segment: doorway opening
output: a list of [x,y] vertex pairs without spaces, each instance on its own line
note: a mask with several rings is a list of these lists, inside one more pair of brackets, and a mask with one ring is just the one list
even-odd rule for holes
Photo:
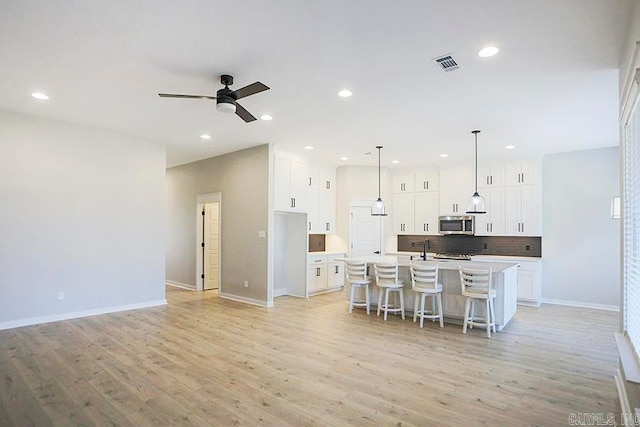
[[209,290],[217,290],[218,293],[222,292],[221,279],[221,193],[214,193],[212,194],[197,196],[197,226],[196,271],[197,283],[196,290],[200,291]]

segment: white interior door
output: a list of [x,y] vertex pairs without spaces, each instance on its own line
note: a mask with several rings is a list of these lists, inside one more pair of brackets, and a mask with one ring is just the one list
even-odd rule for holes
[[204,228],[204,246],[203,250],[204,280],[203,285],[204,290],[218,289],[220,281],[220,202],[212,202],[204,204],[204,216],[203,220]]
[[350,252],[349,257],[379,254],[381,247],[381,238],[382,216],[371,216],[371,206],[352,206],[350,214]]

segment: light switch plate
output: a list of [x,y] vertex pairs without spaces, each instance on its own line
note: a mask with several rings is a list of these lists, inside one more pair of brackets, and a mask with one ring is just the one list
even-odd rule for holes
[[259,230],[258,233],[258,237],[261,238],[265,238],[266,236],[266,231],[264,230]]

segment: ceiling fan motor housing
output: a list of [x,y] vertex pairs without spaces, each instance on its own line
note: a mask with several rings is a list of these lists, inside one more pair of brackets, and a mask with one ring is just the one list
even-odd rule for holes
[[[224,112],[235,113],[236,111],[236,101],[237,97],[232,90],[225,86],[226,87],[217,91],[216,101],[217,105],[216,107],[218,111]],[[225,84],[224,77],[228,77],[232,79],[230,76],[222,76],[222,80]]]

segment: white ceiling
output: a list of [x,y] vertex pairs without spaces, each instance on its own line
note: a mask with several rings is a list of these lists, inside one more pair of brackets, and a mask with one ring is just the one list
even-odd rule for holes
[[[383,145],[383,165],[399,159],[398,168],[472,161],[474,129],[478,128],[480,159],[534,158],[549,153],[618,145],[618,58],[627,27],[631,0],[411,0],[345,0],[201,1],[1,0],[0,9],[0,108],[141,136],[167,146],[167,165],[176,165],[264,143],[274,143],[284,151],[309,155],[319,162],[339,164],[376,164],[375,145]],[[158,92],[214,95],[220,87],[219,75],[225,73],[235,76],[234,90],[258,80],[272,88],[240,102],[254,115],[271,114],[275,119],[245,124],[239,117],[216,112],[215,101],[159,98]],[[451,52],[462,66],[454,72],[442,72],[431,59]],[[478,58],[477,51],[488,44],[500,47],[500,54],[491,58]],[[36,101],[29,95],[35,91],[45,92],[52,98],[48,102]],[[355,94],[346,100],[335,95],[344,87]],[[205,142],[198,136],[208,132],[213,138]],[[513,151],[502,148],[509,143],[518,146]],[[451,155],[445,160],[438,157],[443,151]],[[316,147],[310,152],[303,150],[307,144]],[[341,163],[339,156],[351,157]]]

